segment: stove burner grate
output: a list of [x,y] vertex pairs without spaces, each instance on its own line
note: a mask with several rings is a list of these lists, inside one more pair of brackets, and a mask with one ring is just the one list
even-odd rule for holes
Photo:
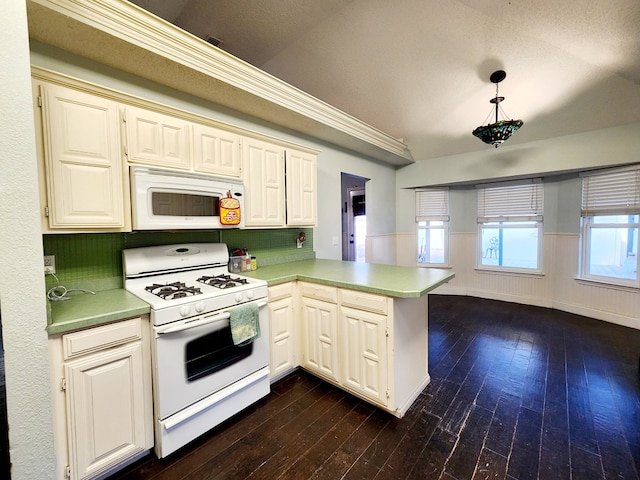
[[145,287],[145,290],[163,299],[168,300],[176,299],[201,294],[201,289],[197,287],[189,286],[182,282],[172,282],[174,283],[161,284],[155,283]]
[[197,279],[197,281],[220,289],[224,289],[231,288],[250,283],[246,278],[232,277],[227,274],[220,274],[222,275],[208,276],[203,276]]

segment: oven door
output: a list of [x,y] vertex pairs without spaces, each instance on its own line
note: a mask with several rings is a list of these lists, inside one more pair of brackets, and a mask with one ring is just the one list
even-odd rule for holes
[[154,327],[154,350],[153,354],[156,410],[156,416],[161,420],[269,365],[269,330],[266,300],[258,300],[260,329],[261,336],[244,346],[235,346],[231,338],[228,312],[214,312]]

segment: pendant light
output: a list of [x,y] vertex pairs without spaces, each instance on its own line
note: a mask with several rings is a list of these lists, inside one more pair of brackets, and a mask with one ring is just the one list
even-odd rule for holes
[[[472,134],[488,144],[492,144],[497,148],[499,144],[503,143],[510,138],[512,134],[516,132],[523,124],[523,120],[499,120],[499,109],[504,116],[504,112],[498,105],[506,98],[498,96],[498,84],[506,78],[506,71],[499,70],[492,73],[490,77],[490,81],[496,84],[496,94],[495,98],[490,99],[490,103],[495,104],[495,123],[480,126],[473,130]],[[492,109],[489,115],[493,113]]]

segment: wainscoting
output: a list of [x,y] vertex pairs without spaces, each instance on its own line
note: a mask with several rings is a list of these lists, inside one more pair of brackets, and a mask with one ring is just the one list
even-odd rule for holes
[[[451,267],[457,276],[451,282],[436,289],[433,293],[464,295],[553,308],[633,328],[640,329],[640,292],[636,289],[611,286],[577,280],[579,251],[579,236],[571,234],[545,234],[543,241],[543,275],[499,273],[475,269],[476,233],[450,233],[450,251]],[[399,265],[415,265],[415,235],[399,233],[396,237],[396,256]]]

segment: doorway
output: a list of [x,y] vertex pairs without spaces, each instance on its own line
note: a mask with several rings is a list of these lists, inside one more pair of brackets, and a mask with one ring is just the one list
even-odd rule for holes
[[369,179],[353,175],[342,173],[341,177],[342,183],[342,203],[344,206],[342,214],[342,234],[343,238],[342,247],[342,259],[347,261],[366,262],[366,239],[367,225],[365,184]]

